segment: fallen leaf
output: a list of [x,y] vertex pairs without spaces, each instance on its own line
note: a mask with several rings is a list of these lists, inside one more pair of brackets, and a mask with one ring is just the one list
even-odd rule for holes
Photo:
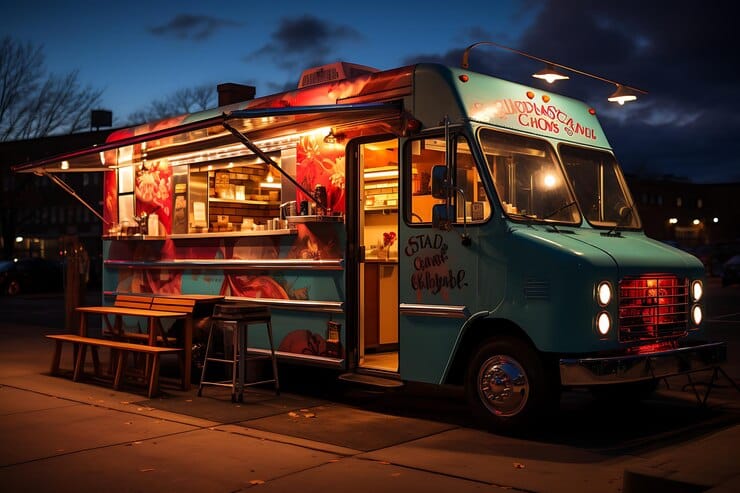
[[303,415],[305,416],[303,417],[308,418],[314,418],[317,416],[313,413],[307,413]]
[[185,400],[185,402],[191,402],[194,400],[190,399],[186,399],[188,400]]
[[291,411],[287,414],[291,417],[296,417],[300,416],[296,413]]
[[249,481],[250,484],[255,485],[263,484],[266,482],[263,480],[256,479],[254,480]]
[[395,472],[397,473],[393,473],[392,472],[391,477],[398,477],[402,474],[399,472]]
[[310,410],[306,409],[300,409],[301,412],[307,412]]
[[524,469],[525,467],[525,465],[521,463],[517,462],[514,462],[513,465],[514,468],[520,469]]
[[140,472],[150,472],[156,470],[153,468],[143,468],[145,469],[140,469]]

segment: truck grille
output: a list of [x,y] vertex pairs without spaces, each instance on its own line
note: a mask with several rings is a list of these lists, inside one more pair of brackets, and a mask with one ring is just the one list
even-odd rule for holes
[[681,336],[687,333],[688,325],[688,280],[669,275],[657,274],[623,278],[619,286],[619,342],[653,341],[668,338]]

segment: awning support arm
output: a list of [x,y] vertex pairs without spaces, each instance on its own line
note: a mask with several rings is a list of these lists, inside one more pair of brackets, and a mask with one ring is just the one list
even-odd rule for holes
[[54,174],[52,173],[40,173],[46,176],[66,192],[76,199],[83,205],[88,209],[105,224],[111,223],[108,221],[89,204],[81,197],[76,193],[74,189],[69,186],[66,182]]
[[308,190],[296,180],[282,169],[277,163],[266,154],[247,137],[237,129],[230,125],[228,122],[225,121],[221,124],[229,131],[243,144],[256,155],[286,178],[301,191],[316,202],[319,207],[326,208],[327,204],[322,204],[317,196],[312,192]]

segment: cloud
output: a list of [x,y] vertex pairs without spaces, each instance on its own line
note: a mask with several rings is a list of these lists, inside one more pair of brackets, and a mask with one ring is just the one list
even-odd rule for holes
[[308,14],[299,17],[282,19],[277,29],[272,33],[270,42],[245,57],[247,61],[263,57],[271,58],[279,67],[288,68],[294,67],[298,62],[303,67],[319,65],[323,64],[340,43],[362,40],[361,33],[349,26],[333,24]]
[[616,108],[600,102],[614,87],[596,82],[578,82],[576,94],[563,86],[564,92],[583,100],[594,101],[612,146],[626,169],[651,169],[657,174],[685,175],[698,182],[716,181],[722,177],[737,180],[740,164],[731,142],[740,129],[740,115],[734,108],[736,85],[732,79],[733,57],[727,57],[726,40],[735,38],[735,21],[717,4],[678,0],[670,3],[623,0],[618,3],[581,0],[550,0],[542,6],[542,10],[519,41],[522,50],[617,81],[650,91],[635,103]]
[[204,15],[178,14],[165,24],[149,28],[148,31],[155,36],[172,37],[188,40],[201,41],[211,37],[216,31],[224,27],[238,27],[242,24],[226,19],[221,19]]

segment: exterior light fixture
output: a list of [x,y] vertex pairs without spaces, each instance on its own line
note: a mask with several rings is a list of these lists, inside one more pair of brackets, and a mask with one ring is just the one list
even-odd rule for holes
[[570,78],[570,77],[560,72],[551,64],[547,64],[545,68],[539,71],[532,75],[535,78],[542,79],[546,81],[551,84],[558,80],[566,80]]
[[674,217],[670,218],[668,219],[669,224],[676,224],[678,223],[678,219]]
[[324,143],[331,144],[340,143],[342,142],[344,138],[344,134],[338,133],[334,133],[333,129],[330,129],[329,133],[323,139]]
[[69,162],[65,160],[64,159],[61,163],[61,168],[62,170],[66,170],[69,169]]
[[719,222],[719,218],[718,217],[714,217],[713,219],[713,223],[717,223]]
[[608,101],[617,103],[622,106],[625,102],[633,101],[637,99],[636,93],[630,88],[624,86],[620,84],[616,84],[617,89],[612,95],[608,97]]
[[698,219],[694,219],[692,222],[693,225],[698,225],[700,224],[700,220]]
[[546,64],[546,68],[534,74],[533,77],[545,80],[550,83],[556,80],[568,79],[569,77],[556,70],[559,69],[575,73],[611,84],[615,85],[617,89],[615,93],[608,97],[608,101],[617,103],[622,105],[626,102],[636,100],[638,94],[647,94],[647,92],[633,87],[627,86],[599,76],[545,59],[490,41],[481,41],[468,46],[463,53],[461,63],[461,68],[465,69],[469,69],[469,61],[470,51],[474,48],[480,45],[489,45],[497,47]]

